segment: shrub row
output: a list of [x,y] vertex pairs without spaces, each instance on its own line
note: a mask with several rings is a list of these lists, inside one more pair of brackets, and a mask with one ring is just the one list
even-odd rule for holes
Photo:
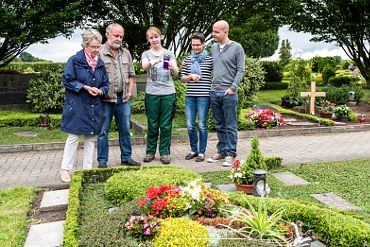
[[[5,115],[0,117],[0,127],[39,127],[40,125],[40,114],[26,112],[20,111],[12,111],[12,113],[10,114],[3,114]],[[49,120],[50,128],[55,129],[53,128],[58,128],[60,125],[61,118],[61,114],[50,114],[49,116]]]
[[[272,213],[282,208],[285,209],[284,219],[291,221],[301,221],[316,233],[323,237],[323,241],[330,246],[344,246],[351,247],[366,246],[370,241],[370,226],[362,221],[343,214],[339,211],[325,206],[313,203],[301,201],[270,198],[265,198],[268,211]],[[239,206],[248,207],[248,200],[253,206],[257,207],[258,202],[258,198],[250,196],[246,196],[240,193],[232,193],[231,197]]]
[[[21,111],[12,111],[12,113],[10,114],[3,114],[6,116],[0,116],[0,127],[39,127],[40,125],[40,114],[32,113]],[[61,114],[49,114],[48,116],[50,128],[53,129],[59,128],[62,116]],[[117,128],[116,123],[114,118],[113,117],[112,122],[110,129],[111,131],[115,131]]]
[[41,61],[39,62],[13,62],[6,66],[5,68],[6,68],[20,72],[26,72],[30,73],[35,72],[41,72],[47,70],[56,71],[61,69],[62,71],[65,67],[66,63],[43,62],[41,62]]
[[265,82],[264,86],[260,89],[263,90],[284,90],[288,88],[289,83],[285,82]]
[[165,167],[153,168],[144,172],[141,169],[136,171],[119,173],[112,176],[107,180],[105,187],[105,193],[108,199],[112,201],[115,204],[122,205],[122,204],[140,196],[144,196],[148,187],[155,186],[159,186],[164,184],[185,185],[189,182],[195,179],[201,179],[201,177],[198,173],[185,169],[171,166]]
[[295,116],[298,117],[323,124],[329,126],[334,126],[335,124],[336,123],[332,120],[315,116],[313,115],[305,114],[301,113],[286,109],[280,106],[272,104],[265,104],[277,110],[281,113],[287,115]]

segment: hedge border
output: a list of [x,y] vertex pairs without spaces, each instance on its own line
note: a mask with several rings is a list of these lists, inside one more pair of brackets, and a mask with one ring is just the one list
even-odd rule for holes
[[[68,207],[66,215],[66,220],[64,225],[64,229],[63,246],[70,247],[78,247],[78,241],[77,232],[78,232],[80,204],[81,193],[84,186],[87,183],[105,182],[108,178],[115,174],[119,172],[131,170],[147,169],[158,168],[163,168],[163,166],[146,166],[142,167],[118,167],[106,169],[102,169],[80,170],[75,172],[72,178],[69,190]],[[177,167],[175,166],[166,166],[166,168],[173,167]]]
[[[270,214],[281,208],[285,209],[284,219],[291,221],[302,221],[304,224],[309,226],[311,230],[320,234],[324,242],[330,246],[341,246],[354,247],[367,246],[370,242],[370,226],[364,222],[348,215],[342,214],[340,210],[319,204],[315,203],[298,200],[292,200],[276,198],[264,198],[266,201],[266,207]],[[230,193],[230,198],[237,204],[244,207],[248,205],[247,201],[257,208],[259,198],[245,195],[239,192]]]
[[[312,230],[321,234],[327,244],[334,246],[367,246],[366,244],[370,243],[370,226],[364,222],[349,215],[343,214],[338,210],[314,203],[302,201],[273,198],[265,198],[268,211],[273,212],[280,208],[286,209],[284,219],[292,221],[299,220],[310,226]],[[77,235],[79,222],[80,196],[82,190],[85,184],[91,182],[104,182],[115,173],[127,170],[133,170],[157,168],[164,166],[149,166],[140,168],[132,167],[121,167],[106,169],[97,169],[78,171],[73,175],[70,187],[66,220],[64,227],[64,233],[63,246],[72,247],[78,246],[78,240]],[[253,205],[257,207],[259,198],[245,195],[239,192],[230,193],[230,199],[240,206],[248,206],[247,200]]]

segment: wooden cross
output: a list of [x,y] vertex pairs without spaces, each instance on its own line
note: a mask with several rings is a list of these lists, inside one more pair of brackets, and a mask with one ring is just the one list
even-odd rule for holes
[[301,92],[301,96],[303,97],[310,96],[310,113],[311,115],[315,115],[314,108],[315,110],[315,97],[322,97],[326,96],[326,93],[324,92],[316,92],[316,84],[313,80],[311,83],[311,88],[310,92]]

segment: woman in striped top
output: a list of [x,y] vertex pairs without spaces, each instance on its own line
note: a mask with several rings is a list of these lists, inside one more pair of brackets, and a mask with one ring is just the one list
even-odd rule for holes
[[[206,150],[208,133],[207,122],[207,118],[209,109],[211,82],[212,78],[213,62],[211,55],[204,49],[205,35],[200,32],[194,32],[191,37],[192,53],[184,59],[181,75],[181,81],[188,83],[185,101],[185,108],[188,133],[190,141],[191,152],[186,155],[184,159],[189,160],[196,157],[196,162],[200,162],[204,161],[204,155]],[[198,141],[198,136],[196,124],[196,117],[198,117],[199,137],[199,144]]]

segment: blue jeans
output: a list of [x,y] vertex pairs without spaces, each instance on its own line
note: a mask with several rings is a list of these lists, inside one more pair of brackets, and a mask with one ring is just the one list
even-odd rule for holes
[[[202,97],[192,96],[185,96],[185,110],[187,122],[187,127],[190,143],[191,151],[204,154],[206,150],[208,133],[207,123],[207,119],[209,108],[209,104],[210,100],[209,97],[201,96]],[[199,140],[199,150],[198,147],[198,137],[196,125],[196,116],[198,116]]]
[[237,114],[238,98],[237,94],[230,94],[224,95],[224,92],[219,92],[211,91],[210,97],[210,101],[213,118],[215,125],[217,133],[218,141],[217,147],[218,153],[224,156],[236,156],[237,140]]
[[130,114],[131,108],[130,101],[122,102],[122,98],[121,96],[117,98],[117,103],[111,102],[102,102],[103,110],[103,118],[101,131],[97,138],[97,153],[98,157],[97,160],[99,164],[107,164],[108,160],[109,150],[108,135],[113,115],[114,116],[118,128],[119,134],[119,143],[121,154],[121,161],[131,159],[132,150],[131,147],[130,124]]

